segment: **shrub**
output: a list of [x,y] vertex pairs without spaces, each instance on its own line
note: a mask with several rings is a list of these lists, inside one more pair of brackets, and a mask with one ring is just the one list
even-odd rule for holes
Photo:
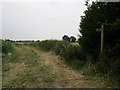
[[2,53],[6,54],[11,53],[13,52],[13,48],[12,44],[8,41],[2,41]]
[[65,58],[67,60],[71,60],[76,59],[81,60],[85,60],[84,54],[83,53],[80,49],[80,46],[77,46],[69,44],[61,53],[61,56]]
[[57,42],[54,50],[56,54],[62,56],[64,58],[66,58],[64,59],[69,61],[74,59],[79,60],[85,60],[85,56],[83,52],[82,53],[81,49],[79,45],[74,45],[68,42],[64,41],[61,41]]
[[62,55],[62,51],[63,53],[65,51],[65,47],[66,49],[69,44],[69,42],[63,41],[58,41],[55,46],[54,50],[57,55]]
[[83,60],[81,61],[85,60],[85,56],[83,52],[82,53],[81,49],[79,45],[71,44],[70,42],[64,41],[50,40],[45,40],[43,41],[37,42],[34,44],[33,45],[33,46],[37,46],[42,49],[45,50],[50,51],[50,50],[54,51],[56,55],[60,55],[62,57],[66,59],[64,60],[69,60],[67,61],[75,59],[78,60]]
[[54,51],[56,55],[60,55],[66,62],[67,63],[73,67],[73,68],[80,69],[82,68],[85,62],[84,62],[86,59],[86,57],[84,53],[83,53],[79,44],[75,44],[74,42],[74,44],[66,41],[62,41],[52,40],[47,40],[43,41],[35,42],[34,41],[33,46],[38,47],[44,50],[50,51],[50,50]]
[[40,48],[48,51],[53,50],[56,44],[57,40],[44,40],[46,41],[42,41],[38,42],[38,45]]
[[37,41],[35,42],[33,42],[27,45],[29,45],[34,47],[38,47],[38,43],[40,42]]

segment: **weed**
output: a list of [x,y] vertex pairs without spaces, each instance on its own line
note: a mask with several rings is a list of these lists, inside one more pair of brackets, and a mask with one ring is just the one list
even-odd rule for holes
[[55,45],[57,41],[58,40],[46,40],[44,41],[38,42],[38,44],[41,49],[49,51],[54,49]]
[[53,74],[50,74],[43,76],[42,81],[48,83],[54,82],[56,80],[57,76]]
[[51,70],[48,66],[44,65],[41,65],[40,67],[40,71],[48,73],[52,72],[51,71]]
[[10,70],[10,66],[7,66],[3,67],[3,72],[9,71]]
[[32,81],[34,81],[35,77],[35,76],[31,70],[27,70],[29,71],[24,71],[24,73],[19,74],[17,79],[11,80],[6,84],[2,86],[4,87],[2,88],[18,88],[23,87],[28,83]]
[[83,61],[78,60],[75,60],[71,61],[67,62],[69,61],[65,62],[72,67],[74,69],[79,71],[80,70],[84,67],[85,62]]

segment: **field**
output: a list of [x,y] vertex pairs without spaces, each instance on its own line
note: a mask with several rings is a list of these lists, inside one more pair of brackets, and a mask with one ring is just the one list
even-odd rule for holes
[[37,48],[32,46],[32,45],[17,44],[13,44],[13,46],[16,51],[16,53],[12,53],[15,55],[8,56],[3,58],[3,78],[2,76],[3,82],[3,88],[51,88],[49,87],[56,88],[92,88],[103,87],[107,87],[106,84],[107,86],[106,82],[102,81],[101,80],[100,78],[92,79],[91,77],[87,77],[82,74],[82,72],[78,71],[77,71],[68,64],[66,62],[61,56],[55,54],[55,52],[51,51],[46,51],[41,48]]
[[104,2],[100,2],[98,0],[91,2],[91,0],[84,0],[80,5],[80,2],[74,3],[69,3],[69,0],[66,0],[64,4],[62,0],[52,0],[43,4],[43,2],[39,3],[6,3],[0,4],[0,10],[3,14],[3,25],[4,32],[0,40],[0,72],[0,76],[2,76],[2,80],[0,80],[0,86],[2,82],[2,88],[46,88],[104,88],[108,88],[115,89],[120,88],[120,2],[114,1],[116,2],[106,2],[105,0],[101,0]]

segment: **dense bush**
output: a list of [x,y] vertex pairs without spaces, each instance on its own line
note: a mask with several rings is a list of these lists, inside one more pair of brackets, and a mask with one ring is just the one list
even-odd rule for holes
[[[115,49],[119,49],[120,50],[118,47],[116,47],[112,49],[109,49],[109,51],[107,50],[103,52],[103,53],[99,55],[97,60],[98,60],[96,64],[97,64],[97,69],[100,69],[98,71],[103,74],[107,74],[107,73],[111,72],[112,69],[112,72],[115,72],[115,73],[112,74],[115,74],[120,73],[120,72],[116,72],[119,68],[120,68],[120,64],[119,59],[120,61],[120,56],[117,55],[118,51],[118,50]],[[116,70],[113,70],[114,68]],[[115,50],[117,51],[114,51]]]
[[48,51],[53,50],[57,42],[57,40],[45,40],[41,41],[37,41],[33,43],[30,43],[29,45],[40,49]]
[[8,41],[2,41],[2,53],[5,54],[12,53],[13,52],[13,48],[12,44]]
[[46,40],[38,42],[38,45],[40,48],[48,51],[53,50],[56,44],[57,40]]
[[85,60],[85,56],[81,50],[80,51],[80,46],[79,45],[71,44],[70,42],[64,41],[50,40],[46,40],[44,41],[36,42],[33,46],[35,45],[36,47],[36,45],[42,49],[45,50],[50,51],[50,50],[54,51],[56,55],[60,55],[62,57],[66,59],[64,60],[70,61],[77,60],[84,61]]
[[[88,9],[83,12],[85,13],[84,16],[81,16],[80,29],[81,37],[79,38],[79,42],[82,48],[82,52],[83,50],[85,54],[90,56],[93,58],[92,61],[94,64],[95,68],[97,72],[95,72],[107,77],[105,76],[110,77],[113,79],[114,77],[115,81],[113,82],[118,82],[119,84],[119,85],[115,84],[117,85],[115,86],[120,86],[120,52],[120,13],[120,2],[113,3],[109,2],[93,2],[90,6],[86,1],[87,8]],[[100,32],[96,32],[96,29],[101,28],[101,25],[104,25],[104,37],[103,44],[104,42],[104,47],[102,53],[100,50],[101,38],[101,34]],[[111,12],[111,16],[110,14]]]
[[65,51],[65,47],[66,49],[69,44],[69,42],[65,41],[58,41],[55,46],[54,48],[54,52],[58,55],[62,55],[62,51],[63,53]]
[[81,55],[80,54],[80,47],[78,46],[73,45],[70,43],[66,41],[56,41],[58,42],[50,40],[49,41],[47,40],[48,41],[43,41],[39,43],[39,45],[40,47],[45,49],[49,51],[49,50],[53,50],[56,54],[61,56],[65,58],[66,60],[79,59]]
[[61,52],[61,56],[65,58],[67,60],[76,60],[77,59],[83,61],[81,60],[85,60],[85,59],[84,55],[80,49],[80,46],[77,46],[70,44]]

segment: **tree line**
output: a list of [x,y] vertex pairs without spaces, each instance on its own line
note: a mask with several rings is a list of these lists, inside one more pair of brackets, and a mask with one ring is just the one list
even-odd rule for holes
[[62,38],[62,40],[64,40],[70,42],[76,42],[76,38],[73,36],[69,37],[66,35],[65,34]]
[[[116,86],[117,85],[120,83],[120,47],[120,2],[93,2],[90,5],[88,1],[86,1],[87,10],[84,11],[85,16],[81,16],[81,21],[79,27],[80,27],[79,31],[81,34],[81,35],[78,41],[81,46],[82,50],[85,54],[85,55],[90,57],[93,59],[89,59],[90,62],[95,65],[96,65],[97,72],[101,73],[101,74],[106,76],[113,77],[109,80],[113,80],[114,77],[115,82],[117,82]],[[96,31],[99,27],[100,29],[103,24],[104,26],[104,42],[103,40],[104,46],[102,54],[100,50],[101,46],[101,32],[98,32]],[[88,61],[88,60],[87,58],[86,61]]]

